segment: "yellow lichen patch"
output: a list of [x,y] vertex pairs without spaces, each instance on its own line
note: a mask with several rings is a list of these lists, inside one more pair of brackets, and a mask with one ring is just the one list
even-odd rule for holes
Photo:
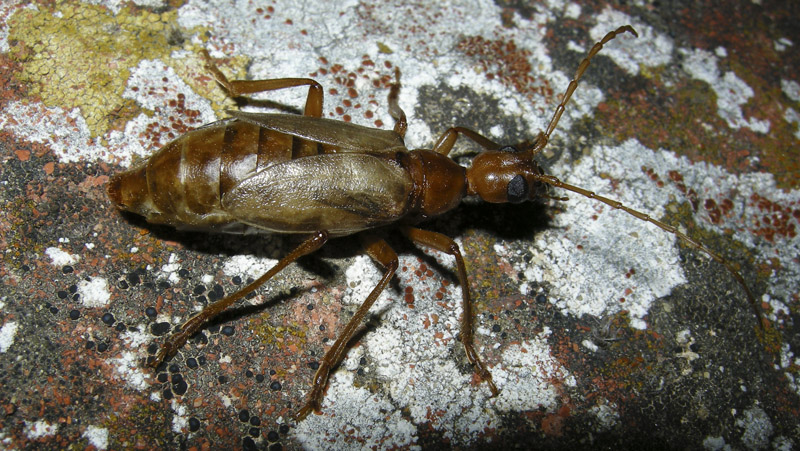
[[8,21],[9,36],[12,57],[20,62],[23,68],[19,78],[28,84],[30,97],[40,99],[46,106],[66,109],[79,108],[87,123],[92,136],[100,136],[113,127],[116,120],[126,121],[139,112],[132,101],[121,98],[130,72],[142,59],[159,59],[170,65],[170,55],[173,51],[190,45],[188,40],[176,40],[172,38],[178,29],[176,10],[159,13],[142,10],[123,9],[116,15],[101,7],[87,4],[58,4],[52,10],[44,7],[19,9]]

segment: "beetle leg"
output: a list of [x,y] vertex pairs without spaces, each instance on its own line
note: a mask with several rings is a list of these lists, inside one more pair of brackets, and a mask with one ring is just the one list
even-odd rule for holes
[[453,127],[444,132],[439,138],[431,150],[433,151],[447,156],[452,149],[460,133],[461,134],[474,141],[482,147],[488,150],[498,150],[501,146],[493,141],[485,137],[479,133],[467,128],[461,127]]
[[459,281],[462,291],[463,311],[461,321],[461,341],[465,349],[466,355],[479,377],[487,383],[493,396],[497,396],[499,392],[492,380],[492,376],[480,359],[474,347],[473,340],[473,312],[465,266],[458,244],[448,237],[439,233],[406,226],[399,228],[409,239],[416,243],[430,247],[453,256],[456,261]]
[[[215,79],[226,91],[231,98],[261,92],[301,86],[309,86],[304,112],[304,116],[322,117],[324,94],[322,86],[313,79],[305,78],[286,78],[259,80],[229,80],[212,61],[207,51],[203,50],[203,54],[206,60],[206,69],[211,72]],[[299,143],[299,149],[293,151],[294,157],[316,155],[318,143],[307,140],[301,139]]]
[[398,258],[393,249],[382,239],[372,236],[365,236],[364,241],[365,250],[369,256],[383,267],[385,271],[381,279],[347,324],[344,329],[330,349],[325,354],[313,379],[313,385],[306,404],[299,410],[295,417],[295,421],[301,421],[312,411],[319,413],[324,392],[329,376],[330,371],[338,365],[346,353],[348,344],[357,331],[368,311],[393,276],[398,266]]
[[404,138],[407,128],[407,119],[404,112],[399,105],[399,92],[401,87],[400,78],[400,71],[397,67],[395,72],[396,80],[392,85],[388,96],[389,112],[396,122],[394,128],[394,132]]
[[263,275],[239,291],[208,306],[181,326],[181,330],[172,335],[163,345],[152,361],[148,362],[150,367],[156,367],[168,357],[174,354],[192,336],[205,324],[235,302],[263,284],[291,263],[300,257],[314,252],[324,245],[328,238],[328,233],[324,231],[318,231],[302,243]]

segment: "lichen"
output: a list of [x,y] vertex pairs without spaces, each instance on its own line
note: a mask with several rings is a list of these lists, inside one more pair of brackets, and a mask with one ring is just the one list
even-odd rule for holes
[[[171,10],[160,13],[129,7],[114,15],[104,7],[86,4],[58,4],[52,7],[19,8],[8,22],[10,50],[12,58],[20,63],[21,73],[17,77],[29,86],[29,98],[39,100],[48,107],[79,108],[86,121],[92,137],[101,136],[109,129],[120,128],[139,112],[133,101],[122,97],[130,72],[142,59],[159,59],[172,66],[172,53],[178,49],[194,50],[189,39],[175,39],[175,33],[182,33],[177,24],[177,10]],[[190,30],[201,36],[200,30]]]

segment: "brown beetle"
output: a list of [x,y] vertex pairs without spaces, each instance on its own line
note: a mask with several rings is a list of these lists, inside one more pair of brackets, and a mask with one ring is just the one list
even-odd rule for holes
[[[243,233],[249,230],[307,235],[306,239],[265,274],[235,294],[213,303],[182,325],[181,330],[170,337],[149,364],[155,367],[175,352],[209,320],[278,273],[290,263],[322,247],[329,238],[348,235],[382,226],[395,225],[412,241],[454,256],[463,296],[463,311],[460,330],[467,357],[494,395],[499,392],[473,345],[472,310],[464,261],[457,244],[445,235],[411,226],[455,208],[465,196],[478,196],[489,203],[518,202],[546,197],[551,185],[597,200],[657,226],[707,254],[727,268],[742,287],[759,320],[761,315],[753,296],[733,264],[672,227],[614,201],[545,174],[532,157],[544,149],[592,57],[617,34],[627,32],[637,35],[631,26],[621,26],[596,43],[579,66],[547,128],[527,149],[503,147],[472,130],[458,127],[447,130],[430,150],[406,150],[403,139],[407,125],[405,115],[398,105],[399,75],[389,94],[389,109],[397,124],[391,132],[322,118],[323,90],[315,80],[302,78],[243,81],[230,81],[210,62],[208,68],[231,97],[292,87],[309,86],[304,116],[231,112],[232,118],[201,127],[171,142],[137,168],[113,176],[108,185],[108,195],[118,208],[143,216],[148,222],[211,232]],[[300,420],[313,410],[318,412],[330,371],[343,359],[349,342],[374,302],[397,270],[399,258],[384,240],[370,235],[364,239],[366,252],[385,269],[382,277],[322,359],[306,404],[296,415]],[[447,157],[460,134],[480,144],[484,149],[466,169]]]

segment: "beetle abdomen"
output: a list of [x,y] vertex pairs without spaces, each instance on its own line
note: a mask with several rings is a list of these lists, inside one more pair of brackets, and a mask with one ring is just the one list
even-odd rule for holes
[[223,209],[220,198],[240,182],[266,167],[292,159],[293,137],[242,121],[228,120],[211,124],[188,133],[166,145],[139,167],[118,174],[111,178],[108,188],[109,197],[119,208],[144,216],[148,222],[170,225],[183,228],[231,232],[240,231],[240,222]]

